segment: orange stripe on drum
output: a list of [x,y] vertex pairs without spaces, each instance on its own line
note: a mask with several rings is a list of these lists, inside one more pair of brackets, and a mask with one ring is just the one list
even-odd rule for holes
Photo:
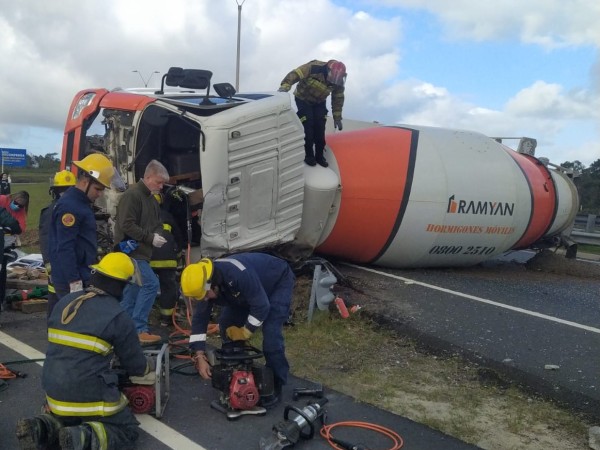
[[551,226],[556,215],[557,209],[557,197],[556,188],[550,172],[539,160],[531,156],[515,152],[507,149],[507,153],[514,159],[522,171],[528,183],[530,189],[532,206],[529,221],[525,231],[515,244],[510,248],[515,249],[522,249],[528,247],[544,236]]
[[341,197],[337,219],[331,232],[324,242],[317,248],[318,252],[333,256],[342,257],[356,262],[367,263],[376,260],[385,250],[396,234],[405,211],[412,182],[418,137],[418,131],[397,127],[380,127],[329,135],[326,142],[334,154],[338,166],[341,183]]

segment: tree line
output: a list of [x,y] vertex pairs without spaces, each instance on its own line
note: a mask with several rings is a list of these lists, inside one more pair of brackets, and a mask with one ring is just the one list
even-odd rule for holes
[[578,160],[571,162],[568,161],[561,164],[562,166],[573,170],[575,175],[573,180],[578,190],[580,202],[580,212],[586,214],[593,214],[600,215],[600,158],[592,163],[588,168]]

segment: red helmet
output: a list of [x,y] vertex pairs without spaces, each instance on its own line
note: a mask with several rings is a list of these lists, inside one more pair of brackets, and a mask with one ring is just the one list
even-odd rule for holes
[[344,87],[345,83],[347,74],[346,73],[346,67],[341,61],[331,60],[327,63],[328,69],[327,81],[332,84]]

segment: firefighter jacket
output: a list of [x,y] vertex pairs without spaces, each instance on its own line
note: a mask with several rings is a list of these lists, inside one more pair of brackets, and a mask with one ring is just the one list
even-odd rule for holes
[[55,286],[68,286],[72,282],[80,280],[86,283],[90,277],[90,265],[97,263],[97,244],[96,221],[91,202],[85,192],[72,185],[62,196],[53,207],[49,233],[49,257],[52,268],[52,279]]
[[134,323],[115,297],[89,287],[85,292],[71,293],[62,298],[55,306],[48,320],[48,346],[42,376],[42,386],[46,393],[48,405],[53,413],[60,416],[110,416],[116,414],[127,406],[127,400],[118,389],[118,374],[109,367],[114,355],[118,358],[120,367],[124,368],[128,375],[140,376],[145,374],[149,369],[141,347]]
[[39,224],[38,228],[39,234],[39,243],[43,261],[45,264],[49,262],[49,232],[52,219],[52,214],[54,207],[59,199],[56,199],[47,206],[42,209],[40,213]]
[[138,248],[131,252],[129,256],[135,259],[150,261],[153,249],[152,243],[154,233],[160,233],[162,230],[162,223],[160,219],[160,205],[141,179],[138,183],[130,187],[122,194],[117,207],[116,221],[114,235],[115,242],[121,242],[122,240],[135,239],[138,243]]
[[[0,208],[0,245],[1,245],[0,249],[4,250],[4,237],[5,233],[14,234],[21,234],[21,228],[19,222],[4,208]],[[0,257],[0,263],[3,263],[3,257]]]
[[222,280],[219,284],[219,296],[215,299],[198,302],[194,311],[191,334],[189,341],[191,351],[205,350],[207,329],[213,306],[218,305],[233,308],[243,308],[249,311],[244,327],[253,332],[262,325],[269,313],[271,307],[269,298],[271,294],[282,280],[293,275],[289,266],[285,260],[261,253],[240,253],[225,258],[217,259],[213,262],[215,271],[220,273]]
[[163,230],[160,234],[166,239],[166,243],[162,247],[153,247],[152,258],[149,264],[153,270],[170,269],[177,269],[179,249],[172,231],[172,225],[164,223],[163,226]]
[[332,84],[327,82],[327,75],[328,73],[327,62],[314,60],[303,65],[288,73],[281,83],[280,89],[289,91],[292,85],[298,83],[294,92],[294,96],[310,104],[324,103],[331,93],[331,107],[334,120],[341,120],[344,101],[344,87]]

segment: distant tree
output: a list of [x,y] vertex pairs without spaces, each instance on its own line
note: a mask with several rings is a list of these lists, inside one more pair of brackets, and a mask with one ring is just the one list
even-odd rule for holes
[[600,159],[592,163],[588,169],[580,161],[566,162],[562,164],[563,167],[572,168],[578,171],[581,175],[575,178],[574,182],[578,190],[579,195],[581,212],[591,214],[600,214]]
[[590,173],[593,177],[600,177],[600,159],[599,159],[592,163],[588,169]]
[[579,161],[577,160],[576,160],[572,162],[568,161],[562,163],[561,166],[567,168],[572,169],[577,172],[581,174],[585,169],[585,165]]

